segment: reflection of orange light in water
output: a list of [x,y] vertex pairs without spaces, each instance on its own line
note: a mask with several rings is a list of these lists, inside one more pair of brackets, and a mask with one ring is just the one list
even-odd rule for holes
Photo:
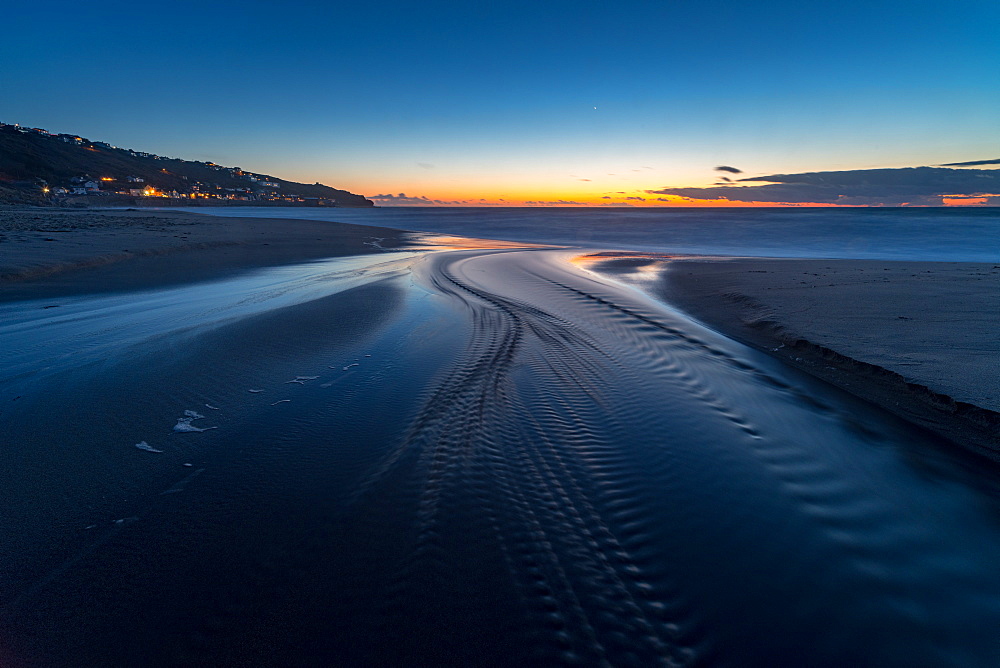
[[628,263],[632,271],[640,271],[645,268],[655,270],[657,273],[664,262],[680,258],[690,258],[696,256],[665,253],[630,251],[600,251],[602,252],[591,253],[575,256],[568,261],[573,264],[583,269],[589,269],[602,263],[613,261]]
[[461,237],[454,236],[417,233],[411,233],[410,238],[417,242],[420,246],[432,249],[496,249],[519,248],[543,248],[548,246],[541,244]]

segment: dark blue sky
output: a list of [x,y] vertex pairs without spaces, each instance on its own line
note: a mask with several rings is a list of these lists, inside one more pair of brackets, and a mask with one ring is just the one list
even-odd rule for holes
[[7,13],[0,57],[0,120],[45,127],[161,154],[214,161],[307,181],[319,180],[366,194],[405,192],[439,198],[589,198],[653,188],[708,185],[716,164],[735,164],[751,174],[931,164],[1000,156],[1000,47],[1000,3],[993,1],[911,2],[682,2],[445,3],[175,2],[155,6],[118,2],[84,4],[59,1]]

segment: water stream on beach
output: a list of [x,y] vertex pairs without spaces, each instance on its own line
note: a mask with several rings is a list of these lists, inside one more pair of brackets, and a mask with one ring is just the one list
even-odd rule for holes
[[[1000,501],[997,467],[698,324],[669,306],[573,263],[573,251],[505,249],[338,259],[256,275],[250,294],[240,280],[151,291],[127,303],[108,296],[78,297],[56,310],[32,303],[5,304],[0,361],[17,372],[3,380],[3,576],[0,659],[42,665],[438,665],[985,666],[1000,661]],[[172,433],[184,417],[208,432]]]

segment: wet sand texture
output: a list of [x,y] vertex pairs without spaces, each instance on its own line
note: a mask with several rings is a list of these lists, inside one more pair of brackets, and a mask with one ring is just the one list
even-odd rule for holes
[[[51,276],[60,282],[90,276],[76,293],[0,304],[0,400],[1,536],[0,659],[11,665],[737,665],[743,667],[868,665],[897,668],[994,665],[1000,654],[1000,611],[998,466],[755,349],[740,344],[656,299],[577,267],[573,251],[466,248],[457,251],[378,253],[215,275],[193,284],[174,274],[163,288],[124,293],[108,289],[124,262]],[[9,285],[58,287],[41,279],[8,281]]]
[[669,264],[659,289],[661,296],[720,331],[749,343],[915,421],[940,430],[959,441],[1000,449],[1000,266],[980,263],[910,262],[824,260],[748,259],[716,261],[683,260]]

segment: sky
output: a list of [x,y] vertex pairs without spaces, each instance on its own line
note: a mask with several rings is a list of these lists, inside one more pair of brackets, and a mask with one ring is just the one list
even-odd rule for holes
[[[379,204],[564,205],[942,204],[1000,204],[997,164],[958,166],[931,172],[885,170],[1000,159],[1000,3],[993,0],[822,2],[773,0],[767,3],[692,0],[497,2],[175,2],[146,5],[114,0],[86,5],[57,0],[5,14],[0,51],[0,121],[45,128],[161,155],[214,162],[302,182],[320,182],[375,198]],[[867,170],[867,190],[853,183],[859,170]],[[830,185],[836,179],[834,191],[816,192],[814,180]],[[898,189],[901,176],[912,179],[905,194]],[[778,175],[783,181],[740,181]],[[897,189],[880,199],[880,186]]]

